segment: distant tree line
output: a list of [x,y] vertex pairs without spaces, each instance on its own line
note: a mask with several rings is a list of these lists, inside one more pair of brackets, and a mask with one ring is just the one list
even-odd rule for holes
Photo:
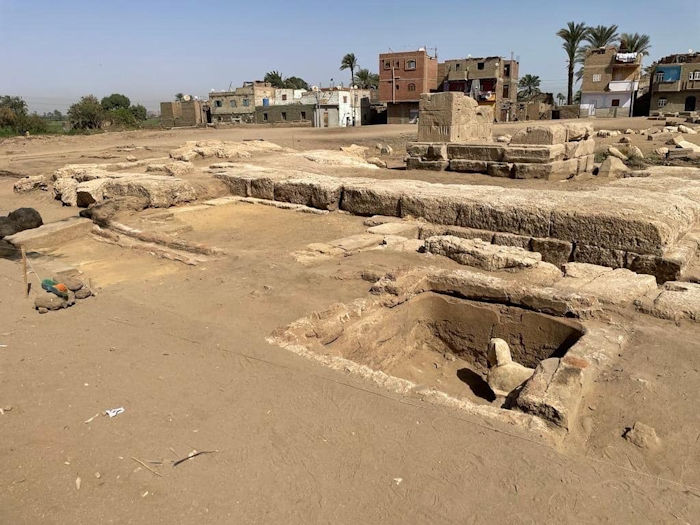
[[21,97],[5,95],[0,97],[0,135],[4,136],[29,133],[45,133],[48,128],[46,121],[41,117],[35,113],[29,114],[26,102]]

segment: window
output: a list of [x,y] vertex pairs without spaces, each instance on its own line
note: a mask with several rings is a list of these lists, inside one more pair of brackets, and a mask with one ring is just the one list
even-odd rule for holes
[[384,63],[384,69],[388,70],[389,69],[391,68],[391,62],[389,60],[385,60]]
[[664,75],[663,71],[658,71],[660,72],[656,72],[655,77],[655,82],[659,83],[663,82]]
[[[504,67],[504,75],[505,77],[509,77],[510,75],[510,64],[505,64]],[[505,94],[504,96],[506,96]]]
[[348,102],[348,98],[347,96],[343,96],[343,103],[347,103]]
[[509,98],[509,85],[505,84],[503,87],[503,98]]
[[601,74],[593,74],[592,79],[593,82],[600,82],[601,80]]
[[222,107],[222,105],[223,105],[221,100],[215,100],[215,107]]
[[301,111],[301,120],[306,120],[306,113],[305,111]]
[[268,113],[263,113],[263,121],[268,121]]
[[416,90],[416,87],[414,83],[409,83],[407,87],[408,91],[412,91],[412,92]]
[[287,119],[287,113],[285,112],[281,112],[281,120],[286,121]]
[[285,94],[283,94],[281,98],[282,98],[282,101],[286,101],[287,99],[287,95]]
[[249,101],[250,103],[249,99],[243,99],[243,106],[248,107],[249,105]]
[[237,105],[235,100],[231,100],[230,103],[230,107],[236,107]]
[[477,69],[479,70],[483,70],[485,66],[484,62],[478,62],[477,65]]
[[620,105],[620,99],[613,99],[611,103],[611,106],[614,107],[619,107]]
[[412,59],[410,59],[406,61],[405,69],[408,70],[415,70],[416,68],[416,61]]
[[395,84],[395,89],[398,90],[399,90],[399,86],[400,88],[399,84]]
[[659,98],[658,103],[658,107],[661,108],[667,105],[667,99],[665,98]]
[[694,74],[694,80],[700,80],[700,71],[695,71]]
[[455,66],[455,70],[457,70],[455,71],[460,70],[461,63],[460,65],[460,63],[456,63]]
[[400,60],[395,60],[395,67],[398,68],[400,67]]

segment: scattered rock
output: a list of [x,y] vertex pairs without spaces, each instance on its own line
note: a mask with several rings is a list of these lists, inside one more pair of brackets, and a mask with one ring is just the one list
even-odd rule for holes
[[652,135],[647,135],[647,141],[652,141],[654,140]]
[[507,134],[505,135],[501,135],[496,138],[496,141],[502,143],[510,143],[512,136]]
[[654,150],[654,154],[655,152],[657,155],[665,157],[669,152],[669,148],[665,147],[659,147]]
[[19,231],[36,228],[42,225],[43,223],[41,216],[34,208],[20,208],[8,214],[8,219],[14,222],[17,226]]
[[608,149],[608,153],[612,156],[624,161],[629,159],[629,158],[618,149],[611,145]]
[[624,131],[624,134],[628,135],[630,134],[634,134],[634,130],[629,128]]
[[638,146],[630,145],[627,149],[627,153],[629,158],[632,159],[644,159],[644,155]]
[[48,185],[48,181],[47,177],[41,175],[39,176],[31,176],[25,177],[15,182],[13,186],[13,190],[17,193],[23,193],[39,189],[45,190]]
[[696,130],[687,126],[681,124],[681,125],[678,126],[678,130],[680,133],[691,134],[697,134]]
[[91,290],[87,287],[84,286],[75,292],[75,298],[80,300],[85,299],[91,296],[92,296],[92,294]]
[[138,160],[135,156],[131,155],[127,155],[129,156],[126,156],[126,161],[131,162],[136,162]]
[[377,157],[371,157],[365,160],[369,163],[381,168],[386,168],[387,166],[386,162],[381,159]]
[[71,291],[76,292],[83,288],[84,284],[79,278],[75,277],[69,277],[61,279],[54,276],[54,281],[61,282]]
[[600,130],[597,132],[597,136],[603,138],[612,136],[612,132],[609,130]]
[[378,144],[379,153],[382,155],[392,155],[393,153],[393,149],[390,145],[384,144]]
[[626,429],[625,433],[623,434],[624,438],[635,445],[640,448],[653,450],[660,447],[660,441],[656,433],[654,428],[640,422],[635,422],[634,427]]
[[622,177],[628,170],[626,166],[620,159],[615,156],[608,156],[599,168],[598,172],[598,176],[602,177],[606,177],[615,178]]
[[69,307],[68,301],[61,298],[53,294],[49,293],[42,293],[36,297],[35,302],[35,309],[56,310],[64,308]]
[[625,144],[629,144],[631,143],[631,139],[629,137],[625,136],[624,136],[618,141],[621,143]]

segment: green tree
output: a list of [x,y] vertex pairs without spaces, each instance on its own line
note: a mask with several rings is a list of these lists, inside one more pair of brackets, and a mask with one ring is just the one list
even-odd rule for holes
[[137,120],[134,114],[132,113],[131,108],[124,108],[120,107],[106,112],[105,120],[109,120],[112,125],[120,127],[136,127],[137,123]]
[[651,48],[650,38],[649,35],[636,33],[632,34],[628,33],[622,33],[620,36],[620,49],[629,52],[635,52],[644,56],[648,55]]
[[518,85],[518,100],[529,100],[535,95],[540,93],[540,87],[541,81],[539,76],[527,74],[520,78]]
[[26,132],[35,133],[40,133],[48,131],[46,120],[35,113],[28,114],[27,104],[21,97],[13,96],[0,96],[0,128],[7,130],[11,133],[18,133],[22,134]]
[[184,97],[184,94],[180,92],[180,93],[175,94],[175,100],[180,102],[183,101]]
[[294,89],[301,89],[308,90],[309,86],[307,82],[303,79],[295,76],[291,76],[284,79],[283,84],[285,88]]
[[587,26],[583,23],[577,23],[570,21],[565,28],[560,29],[557,34],[563,41],[562,46],[565,51],[567,58],[567,72],[568,76],[567,99],[567,104],[571,104],[573,97],[574,73],[574,68],[577,56],[580,56],[580,47],[587,34]]
[[136,105],[129,106],[129,110],[136,120],[140,122],[147,120],[148,117],[146,108],[143,105],[140,104]]
[[562,105],[566,98],[562,93],[558,93],[556,96],[557,102],[558,100],[558,105]]
[[580,89],[576,91],[576,92],[573,100],[574,104],[580,104],[581,102],[582,92]]
[[379,82],[379,75],[371,72],[367,69],[359,69],[355,75],[354,82],[357,86],[363,89],[374,89],[378,88]]
[[101,101],[102,108],[107,111],[121,108],[125,109],[129,108],[130,104],[130,99],[126,96],[122,94],[114,93],[107,97],[104,97]]
[[358,66],[358,62],[356,56],[352,53],[348,53],[342,58],[341,62],[340,71],[349,69],[351,74],[351,85],[354,80],[355,76],[355,70]]
[[278,88],[284,88],[284,80],[281,74],[276,69],[265,74],[264,82],[269,82],[273,87]]
[[69,120],[73,128],[78,129],[99,129],[104,121],[104,111],[100,102],[94,95],[88,95],[83,97],[69,108],[68,113]]

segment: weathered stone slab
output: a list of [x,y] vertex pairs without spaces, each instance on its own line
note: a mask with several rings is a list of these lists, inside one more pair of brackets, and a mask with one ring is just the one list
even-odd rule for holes
[[677,322],[683,320],[700,321],[700,284],[671,281],[665,283],[661,288],[636,301],[635,304],[639,310],[660,318],[672,320]]
[[292,178],[279,180],[274,183],[274,200],[304,205],[314,208],[325,210],[337,210],[339,206],[342,190],[342,181],[336,178],[319,175],[311,175],[301,178]]
[[545,145],[562,144],[568,141],[568,135],[567,128],[563,125],[557,123],[552,125],[546,125],[530,126],[517,132],[512,136],[511,145],[522,144],[536,144]]
[[563,145],[565,150],[564,155],[564,159],[569,159],[587,156],[595,153],[595,139],[587,139],[573,142],[568,142]]
[[403,221],[401,222],[389,222],[375,226],[369,227],[367,231],[372,234],[383,235],[400,236],[406,238],[417,238],[420,230],[420,223],[411,221]]
[[523,236],[509,233],[495,232],[492,240],[493,244],[498,245],[509,246],[513,246],[529,250],[531,239],[529,236]]
[[542,260],[539,253],[530,252],[521,248],[509,246],[501,246],[488,243],[479,239],[463,239],[452,236],[436,236],[425,239],[425,250],[430,253],[445,256],[461,264],[484,269],[489,271],[502,270],[516,270],[533,267]]
[[585,140],[593,136],[594,132],[593,125],[590,123],[568,122],[564,124],[566,128],[567,132],[567,141],[580,141]]
[[568,145],[560,144],[552,145],[511,145],[504,148],[503,160],[507,162],[524,163],[550,163],[550,162],[564,159],[566,151]]
[[487,174],[492,177],[513,178],[513,170],[514,164],[510,163],[500,162],[487,162]]
[[465,239],[480,239],[490,243],[494,237],[494,232],[456,226],[435,225],[435,224],[426,223],[421,225],[419,236],[420,239],[426,239],[433,236],[442,235],[449,235]]
[[419,108],[418,142],[442,142],[465,141],[471,139],[490,139],[493,125],[493,109],[485,106],[479,106],[475,100],[461,93],[453,92],[445,92],[441,93],[425,93],[420,96]]
[[449,165],[448,169],[451,171],[467,173],[487,173],[489,162],[485,161],[476,160],[454,159],[449,161]]
[[513,177],[520,179],[536,179],[559,180],[568,178],[578,173],[578,163],[577,159],[553,161],[548,163],[513,163]]
[[451,160],[455,159],[466,160],[493,161],[502,161],[504,158],[504,152],[507,148],[500,144],[465,144],[453,143],[447,145],[447,157]]
[[420,158],[414,157],[409,157],[406,161],[406,168],[409,170],[419,170],[442,171],[448,168],[449,163],[448,161],[432,160],[424,160]]
[[587,245],[581,243],[577,243],[573,252],[573,259],[575,262],[606,266],[612,268],[624,268],[626,265],[626,251]]
[[563,241],[558,239],[544,238],[532,238],[530,245],[532,251],[540,253],[543,261],[553,264],[559,268],[570,259],[573,247],[571,242]]
[[10,236],[5,237],[4,239],[17,247],[24,246],[26,250],[35,251],[40,251],[54,248],[65,243],[88,234],[92,229],[94,223],[89,219],[75,217],[51,223],[45,224],[37,228],[25,230]]
[[554,286],[555,288],[589,294],[596,296],[600,302],[621,306],[630,305],[636,299],[657,288],[656,279],[651,275],[642,275],[623,268],[614,269],[602,266],[582,263],[568,263],[564,265],[565,278],[557,282]]
[[343,193],[340,208],[353,214],[363,216],[382,215],[395,217],[400,216],[400,203],[402,192],[400,187],[390,182],[367,180],[345,179]]

